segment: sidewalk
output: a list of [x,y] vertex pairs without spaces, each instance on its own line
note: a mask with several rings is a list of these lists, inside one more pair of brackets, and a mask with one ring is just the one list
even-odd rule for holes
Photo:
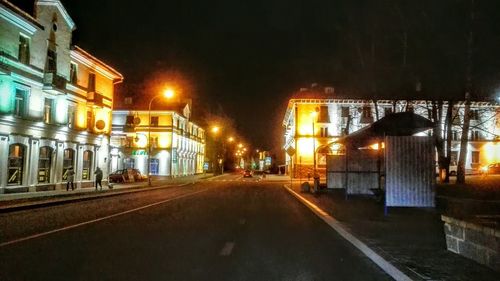
[[66,202],[72,202],[84,200],[88,200],[99,197],[112,196],[128,193],[167,187],[191,183],[208,178],[212,177],[212,174],[201,174],[189,176],[173,178],[163,177],[159,177],[153,178],[152,187],[148,187],[148,182],[139,182],[119,184],[112,184],[111,190],[106,183],[101,190],[96,191],[94,187],[83,188],[67,191],[65,189],[61,190],[31,192],[4,194],[0,194],[0,212],[5,212],[26,209],[36,207],[59,204]]
[[452,280],[456,281],[473,280],[498,280],[499,273],[475,262],[446,250],[446,242],[444,236],[443,223],[440,218],[440,213],[435,209],[409,208],[390,208],[388,216],[384,216],[383,206],[371,198],[363,197],[351,197],[346,201],[342,191],[322,191],[319,195],[315,196],[309,193],[300,193],[300,185],[294,182],[292,189],[339,221],[344,227],[348,231],[385,259],[414,280]]

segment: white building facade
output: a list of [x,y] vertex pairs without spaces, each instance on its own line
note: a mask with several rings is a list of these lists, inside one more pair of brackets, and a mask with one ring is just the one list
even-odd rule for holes
[[[346,99],[336,98],[332,91],[321,93],[305,91],[298,93],[296,98],[290,99],[283,121],[284,130],[284,145],[286,164],[290,173],[297,177],[302,177],[312,174],[315,156],[317,169],[320,173],[325,171],[327,154],[335,153],[340,147],[334,143],[338,138],[356,131],[393,112],[412,111],[428,119],[432,105],[431,101],[421,100],[380,100]],[[471,124],[469,133],[468,154],[466,158],[466,169],[470,172],[477,171],[480,167],[491,163],[500,162],[500,104],[492,102],[472,102],[471,109]],[[463,122],[464,102],[458,102],[453,105],[452,126],[451,165],[456,164],[460,148],[461,128]],[[442,115],[444,121],[448,104],[444,101]],[[443,136],[447,136],[443,124]]]
[[[152,176],[162,176],[177,177],[204,173],[203,167],[205,155],[205,130],[189,120],[191,113],[189,103],[185,103],[164,109],[155,109],[150,112],[143,109],[117,109],[113,111],[113,125],[111,141],[111,167],[113,171],[126,168],[135,168],[147,175],[148,152],[151,151],[151,160],[150,172]],[[148,135],[150,140],[148,145]]]
[[65,188],[68,168],[74,168],[77,187],[92,186],[93,172],[97,166],[101,167],[106,178],[108,171],[108,157],[114,85],[124,80],[121,74],[80,48],[71,45],[72,32],[75,28],[75,24],[59,0],[36,0],[34,15],[29,15],[6,0],[0,2],[0,193],[38,191]]

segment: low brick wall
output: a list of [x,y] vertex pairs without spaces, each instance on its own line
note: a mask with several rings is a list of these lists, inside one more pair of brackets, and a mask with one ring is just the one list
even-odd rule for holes
[[496,229],[460,220],[443,215],[441,218],[445,222],[444,229],[446,240],[448,250],[474,260],[479,263],[483,264],[495,270],[500,271],[500,229]]

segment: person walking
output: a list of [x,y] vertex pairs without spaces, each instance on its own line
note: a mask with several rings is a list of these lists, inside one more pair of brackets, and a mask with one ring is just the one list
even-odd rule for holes
[[67,191],[69,191],[69,187],[71,184],[71,189],[74,190],[74,177],[75,173],[72,166],[69,166],[67,172]]
[[97,166],[95,173],[95,187],[97,192],[98,185],[100,186],[100,190],[102,190],[102,182],[103,174],[102,170],[98,167]]

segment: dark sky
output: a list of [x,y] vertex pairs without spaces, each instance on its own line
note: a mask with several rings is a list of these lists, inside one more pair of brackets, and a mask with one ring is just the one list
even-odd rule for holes
[[[417,1],[333,0],[257,0],[247,1],[225,0],[197,1],[188,0],[170,1],[62,0],[77,26],[74,39],[75,43],[112,65],[126,77],[121,94],[146,80],[153,73],[159,71],[181,73],[193,87],[184,95],[194,97],[194,110],[222,108],[227,115],[233,117],[241,133],[250,140],[254,147],[272,148],[281,137],[280,124],[288,97],[300,87],[307,86],[314,82],[335,87],[338,95],[358,97],[383,96],[415,96],[411,89],[417,80],[423,83],[423,96],[432,97],[441,95],[459,97],[463,91],[469,21],[470,0]],[[500,1],[488,1],[476,0],[474,28],[474,62],[473,75],[481,95],[490,96],[499,79],[500,51]]]

